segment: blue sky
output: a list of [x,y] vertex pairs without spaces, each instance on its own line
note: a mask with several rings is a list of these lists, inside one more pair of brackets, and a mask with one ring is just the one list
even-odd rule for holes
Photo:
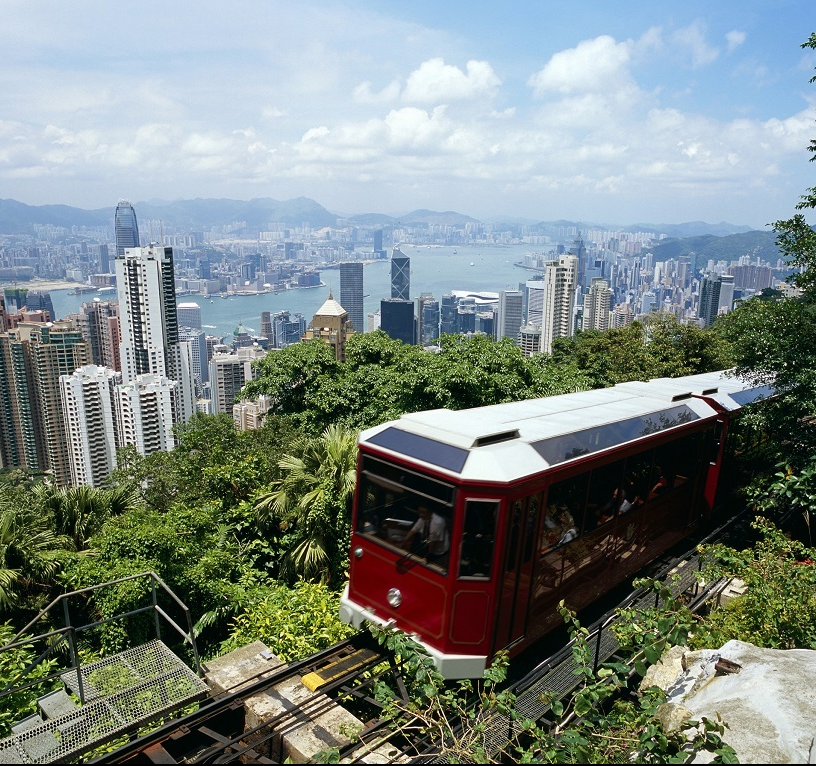
[[760,227],[791,214],[800,195],[816,182],[806,148],[816,133],[816,84],[807,84],[816,64],[816,54],[799,46],[816,28],[814,0],[708,0],[533,2],[282,2],[256,0],[114,3],[104,0],[0,0],[0,196],[34,204],[59,203],[92,208],[114,205],[118,199],[311,197],[338,214],[380,212],[397,215],[415,209],[454,210],[483,219],[576,220],[615,224],[723,221]]

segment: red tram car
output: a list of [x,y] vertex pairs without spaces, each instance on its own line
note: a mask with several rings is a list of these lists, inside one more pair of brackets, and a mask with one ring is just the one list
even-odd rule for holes
[[513,656],[562,622],[555,607],[562,598],[572,609],[580,609],[632,575],[693,530],[701,518],[712,515],[728,424],[744,407],[772,393],[767,387],[753,387],[721,373],[666,379],[460,411],[438,410],[411,414],[361,433],[350,559],[350,581],[342,598],[341,619],[357,627],[368,621],[392,625],[414,636],[429,652],[446,678],[479,677],[495,652],[507,648]]

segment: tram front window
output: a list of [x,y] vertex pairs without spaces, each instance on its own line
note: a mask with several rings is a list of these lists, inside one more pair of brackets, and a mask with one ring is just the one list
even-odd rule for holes
[[400,550],[427,565],[447,571],[450,555],[454,488],[425,476],[365,455],[359,482],[357,531]]

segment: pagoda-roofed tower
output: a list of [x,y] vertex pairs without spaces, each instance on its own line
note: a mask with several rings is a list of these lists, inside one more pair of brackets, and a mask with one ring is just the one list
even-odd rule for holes
[[318,338],[333,347],[337,361],[345,361],[345,347],[347,338],[355,332],[353,325],[346,310],[334,299],[330,291],[328,298],[316,313],[301,340],[306,341]]

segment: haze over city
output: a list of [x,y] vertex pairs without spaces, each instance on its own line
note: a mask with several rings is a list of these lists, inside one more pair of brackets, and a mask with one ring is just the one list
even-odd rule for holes
[[482,218],[568,219],[618,223],[723,220],[759,228],[789,214],[813,176],[805,151],[813,132],[813,52],[799,48],[810,32],[811,0],[641,3],[520,3],[272,2],[135,4],[5,1],[0,39],[0,196],[35,205],[60,203],[88,208],[109,207],[115,199],[311,197],[338,214],[373,212],[396,214],[418,208],[456,211]]

